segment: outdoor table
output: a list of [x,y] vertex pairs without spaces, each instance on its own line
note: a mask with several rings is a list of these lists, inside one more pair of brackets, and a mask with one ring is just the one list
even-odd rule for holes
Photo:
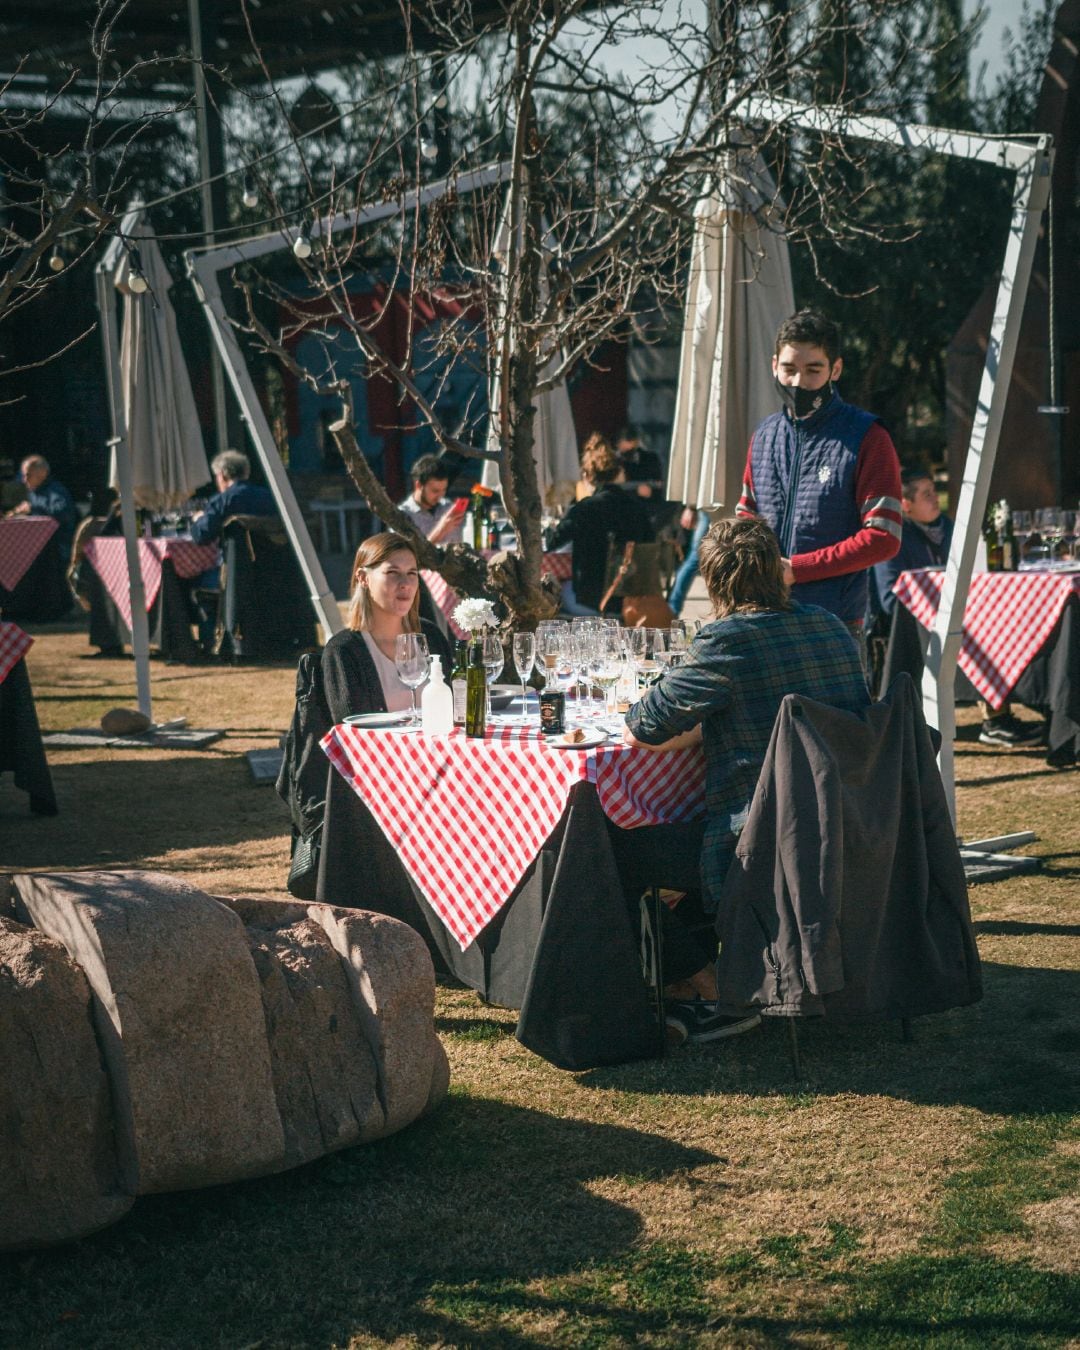
[[516,1036],[528,1047],[563,1067],[580,1068],[644,1057],[660,1052],[659,1030],[646,987],[608,831],[690,820],[704,809],[704,758],[699,748],[659,753],[613,743],[586,750],[549,746],[534,729],[496,727],[481,742],[456,730],[448,737],[336,725],[322,743],[330,760],[317,899],[384,912],[409,923],[427,939],[436,962],[491,1001],[521,1010]]
[[58,527],[56,519],[45,516],[20,515],[0,519],[0,610],[10,618],[44,621],[59,617],[70,609],[72,601],[64,574],[64,562],[52,541]]
[[[1049,717],[1049,753],[1055,753],[1072,742],[1080,752],[1080,570],[1054,569],[1013,572],[986,572],[973,574],[966,610],[958,668],[968,679],[976,694],[996,710],[1011,698]],[[883,689],[902,668],[918,683],[921,678],[929,631],[936,615],[944,578],[942,569],[920,569],[901,573],[893,588],[901,603],[896,607],[882,683]]]
[[[468,636],[452,620],[452,614],[460,599],[458,594],[438,572],[423,570],[420,575],[429,589],[433,602],[445,618],[452,633],[461,641]],[[568,553],[544,553],[541,562],[541,574],[551,576],[560,582],[570,579],[572,568],[572,556]],[[485,553],[484,557],[491,557],[491,553]]]
[[25,656],[34,640],[13,622],[0,622],[0,772],[13,770],[15,787],[29,794],[31,811],[36,814],[55,815],[57,811],[54,791],[41,737]]
[[[137,540],[147,612],[150,617],[151,643],[167,659],[188,661],[198,656],[183,581],[190,581],[221,562],[217,543],[201,544],[182,537],[163,537]],[[84,555],[99,585],[91,587],[91,643],[104,649],[119,648],[131,640],[131,607],[125,539],[121,536],[99,536],[86,543]]]

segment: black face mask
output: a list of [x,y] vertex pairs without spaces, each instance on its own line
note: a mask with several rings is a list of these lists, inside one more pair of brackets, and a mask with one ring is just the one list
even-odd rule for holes
[[782,400],[794,419],[801,420],[815,414],[833,398],[834,386],[830,379],[821,388],[814,390],[807,389],[800,386],[785,386],[774,375],[774,384]]

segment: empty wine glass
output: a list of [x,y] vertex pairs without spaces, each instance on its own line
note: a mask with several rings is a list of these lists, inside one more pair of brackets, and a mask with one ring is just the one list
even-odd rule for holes
[[535,663],[538,673],[543,676],[546,685],[555,686],[559,646],[565,634],[569,634],[569,625],[560,620],[543,620],[538,624],[535,635],[536,643]]
[[502,641],[498,633],[485,633],[482,642],[482,651],[487,685],[489,690],[501,672],[505,663]]
[[410,721],[409,725],[416,725],[419,718],[416,700],[417,689],[425,683],[429,673],[430,661],[426,638],[422,634],[412,633],[398,634],[395,640],[395,664],[399,679],[410,690],[412,703]]
[[522,694],[522,704],[520,724],[525,725],[528,721],[526,680],[532,671],[536,657],[537,644],[535,632],[515,632],[513,639],[513,660],[521,682]]

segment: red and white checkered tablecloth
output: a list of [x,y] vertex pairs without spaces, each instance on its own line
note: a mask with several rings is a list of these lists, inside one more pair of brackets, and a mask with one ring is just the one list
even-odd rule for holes
[[[958,664],[981,696],[995,709],[1002,706],[1025,669],[1049,637],[1070,595],[1080,594],[1080,573],[1028,572],[986,572],[973,574],[964,619],[964,632]],[[898,598],[924,628],[931,629],[936,615],[945,576],[942,570],[920,569],[901,573],[893,588]]]
[[[461,597],[438,573],[426,570],[420,572],[430,591],[434,603],[446,618],[451,630],[458,639],[463,639],[468,635],[452,621],[452,614]],[[561,582],[571,577],[572,561],[571,555],[567,553],[544,553],[541,563],[541,575],[549,575]]]
[[0,685],[21,658],[23,658],[35,640],[27,634],[16,623],[0,621]]
[[704,798],[704,757],[699,747],[671,752],[652,752],[616,744],[582,752],[546,745],[535,729],[505,728],[489,732],[485,739],[468,738],[457,728],[448,738],[340,725],[335,726],[321,743],[330,760],[366,804],[408,872],[464,951],[503,907],[564,812],[572,786],[585,780],[595,784],[604,813],[623,829],[687,819],[701,812]]
[[[217,543],[199,544],[189,539],[173,538],[152,538],[137,540],[147,611],[151,609],[160,588],[163,560],[170,559],[178,577],[194,577],[217,565],[220,556]],[[85,547],[85,556],[98,574],[130,630],[132,622],[125,538],[117,536],[92,538]]]
[[51,517],[20,515],[0,519],[0,586],[12,592],[58,528],[58,522]]

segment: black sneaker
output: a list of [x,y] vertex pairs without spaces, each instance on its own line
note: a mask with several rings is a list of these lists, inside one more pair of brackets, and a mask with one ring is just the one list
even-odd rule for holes
[[667,1026],[675,1031],[682,1030],[690,1043],[704,1043],[737,1035],[750,1030],[759,1025],[761,1020],[760,1013],[753,1011],[733,1016],[718,1013],[716,1003],[703,1000],[670,1002],[666,1008],[665,1021]]
[[1041,723],[1025,723],[1010,713],[1000,717],[984,720],[978,738],[980,743],[1013,748],[1033,745],[1043,740],[1045,733],[1045,726]]

